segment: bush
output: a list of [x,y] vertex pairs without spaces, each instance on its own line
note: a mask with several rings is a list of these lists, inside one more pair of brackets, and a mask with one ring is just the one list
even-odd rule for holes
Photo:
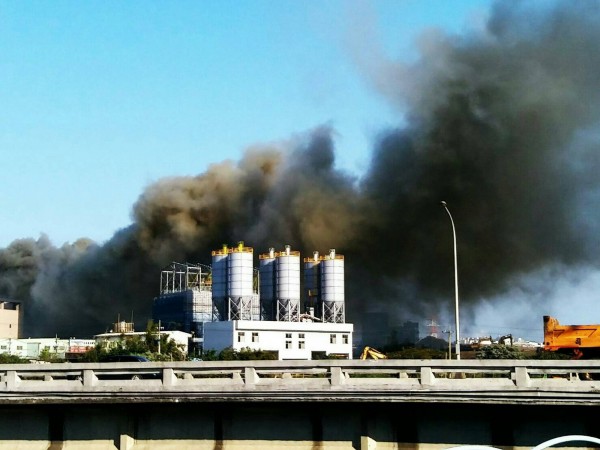
[[[230,347],[228,347],[220,352],[217,359],[222,361],[243,360],[277,360],[278,358],[277,352],[262,350],[253,350],[249,348],[244,348],[238,351]],[[210,360],[206,357],[203,357],[204,360]]]
[[553,351],[540,350],[536,354],[534,358],[541,360],[568,360],[573,358],[573,356],[569,354]]
[[38,358],[40,361],[52,363],[60,362],[64,362],[64,358],[59,357],[56,353],[52,353],[48,348],[44,348],[39,354]]
[[525,357],[523,352],[518,348],[511,346],[495,344],[492,345],[484,346],[476,352],[476,357],[479,359],[524,359]]
[[422,348],[406,348],[399,350],[386,352],[386,356],[390,359],[446,359],[447,355],[445,351],[432,349]]
[[12,355],[5,353],[1,353],[0,356],[0,364],[12,364],[29,363],[29,361],[20,357],[16,355]]

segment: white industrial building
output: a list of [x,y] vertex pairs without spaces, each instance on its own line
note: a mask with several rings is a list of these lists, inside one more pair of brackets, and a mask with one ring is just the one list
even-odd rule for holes
[[[272,248],[266,253],[259,255],[258,275],[253,267],[253,249],[240,243],[235,247],[225,247],[212,253],[212,291],[213,305],[218,314],[213,322],[204,324],[203,349],[218,351],[228,348],[239,351],[245,349],[277,352],[278,359],[299,359],[306,360],[332,355],[352,359],[353,324],[345,324],[344,258],[332,249],[324,257],[314,252],[313,257],[304,259],[305,302],[302,304],[300,251],[292,251],[288,244],[283,251],[277,252]],[[255,301],[257,290],[259,302]]]
[[[96,343],[106,349],[114,347],[119,343],[129,338],[138,337],[142,340],[146,340],[147,332],[140,332],[131,331],[127,332],[112,332],[99,334],[94,336]],[[175,330],[170,330],[168,331],[162,330],[159,332],[155,332],[157,339],[160,332],[161,336],[167,336],[168,341],[173,340],[183,353],[187,355],[189,341],[193,334]]]
[[0,339],[0,353],[5,353],[11,355],[17,356],[24,359],[35,360],[39,359],[40,355],[45,353],[49,356],[63,359],[70,353],[82,353],[94,347],[96,341],[88,339],[62,339],[56,338],[52,338],[4,339]]
[[329,355],[334,355],[350,359],[352,358],[352,344],[353,324],[341,323],[263,321],[236,320],[205,323],[205,330],[204,349],[219,351],[229,347],[237,351],[244,349],[270,351],[277,352],[279,360],[306,360],[315,359],[318,354]]

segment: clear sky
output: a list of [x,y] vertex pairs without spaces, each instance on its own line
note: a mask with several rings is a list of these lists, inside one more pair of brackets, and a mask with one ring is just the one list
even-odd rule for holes
[[415,40],[424,29],[435,27],[457,34],[483,20],[491,3],[486,0],[402,0],[359,2],[345,0],[313,1],[57,1],[0,2],[0,153],[2,162],[0,248],[16,239],[47,234],[56,246],[85,236],[103,243],[117,230],[130,224],[130,208],[147,185],[163,177],[200,174],[212,163],[238,158],[249,145],[283,139],[326,123],[336,129],[337,165],[358,175],[369,159],[373,138],[379,130],[400,124],[403,116],[373,90],[353,60],[350,42],[360,39],[361,30],[352,29],[357,20],[370,21],[382,50],[392,59],[407,60],[416,57]]

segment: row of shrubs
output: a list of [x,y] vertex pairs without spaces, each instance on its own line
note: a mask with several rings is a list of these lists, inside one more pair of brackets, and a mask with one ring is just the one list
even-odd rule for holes
[[[161,342],[161,350],[159,354],[157,344],[150,341],[149,345],[141,339],[130,339],[109,350],[104,349],[98,346],[84,354],[80,361],[85,362],[94,362],[101,361],[105,356],[129,354],[142,355],[152,361],[183,361],[188,359],[173,341],[167,342]],[[543,351],[524,351],[516,347],[501,345],[491,345],[480,348],[474,355],[476,359],[530,359],[545,360],[570,359],[570,356],[562,353]],[[242,349],[238,351],[228,347],[220,352],[211,350],[203,353],[201,359],[205,361],[268,360],[278,360],[277,352],[260,350]],[[447,353],[439,350],[412,347],[385,351],[388,359],[447,359]],[[30,363],[31,361],[16,356],[3,353],[0,356],[0,364]],[[39,360],[47,362],[64,362],[48,352],[41,354]],[[327,356],[323,354],[314,359],[339,359],[335,356]]]

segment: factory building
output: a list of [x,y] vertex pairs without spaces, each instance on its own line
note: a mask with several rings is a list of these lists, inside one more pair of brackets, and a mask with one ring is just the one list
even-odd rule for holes
[[205,349],[210,349],[218,352],[229,347],[237,351],[245,349],[269,351],[275,352],[280,360],[305,360],[316,359],[320,356],[333,355],[348,359],[352,359],[352,342],[353,324],[337,323],[266,321],[225,321],[209,323],[205,325]]
[[206,350],[220,351],[229,347],[238,350],[245,348],[278,352],[279,359],[310,359],[317,355],[340,355],[351,359],[353,325],[345,322],[344,258],[332,249],[324,257],[314,252],[313,257],[304,260],[304,305],[302,300],[300,252],[292,250],[288,244],[281,252],[273,248],[258,257],[259,269],[254,269],[254,250],[241,242],[234,246],[225,246],[212,252],[212,264],[210,268],[206,266],[173,263],[161,273],[161,295],[154,300],[153,319],[170,328],[194,332],[196,341]]
[[12,339],[16,339],[21,337],[22,310],[21,305],[19,302],[0,299],[0,338]]
[[153,320],[158,323],[160,321],[163,328],[167,330],[178,330],[194,334],[199,340],[203,336],[203,324],[213,320],[213,306],[211,284],[211,272],[210,267],[199,264],[183,264],[174,262],[161,271],[160,295],[153,300]]

